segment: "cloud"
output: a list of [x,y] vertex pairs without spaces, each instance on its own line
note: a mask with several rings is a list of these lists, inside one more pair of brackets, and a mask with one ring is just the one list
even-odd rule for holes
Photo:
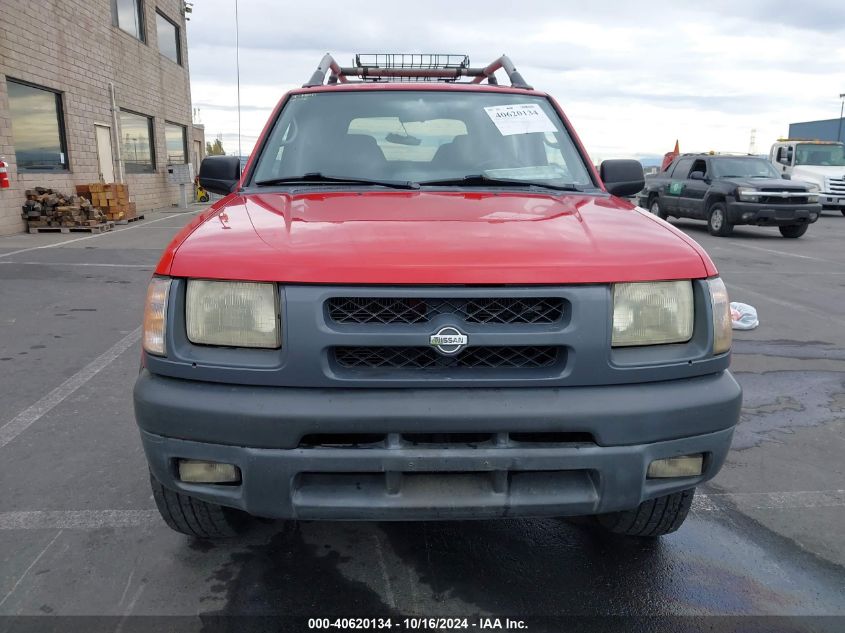
[[[594,160],[668,152],[677,137],[683,150],[747,150],[751,129],[757,129],[757,149],[763,151],[795,121],[837,117],[845,57],[845,26],[839,1],[750,0],[740,3],[717,0],[707,3],[683,3],[660,0],[644,3],[610,0],[601,3],[487,0],[484,4],[434,0],[423,5],[373,0],[365,6],[344,2],[314,4],[243,0],[239,1],[242,147],[248,152],[282,93],[307,81],[324,52],[330,50],[342,64],[348,64],[355,52],[468,52],[475,65],[482,65],[507,51],[530,84],[555,96],[573,121]],[[227,151],[237,136],[234,0],[197,0],[188,29],[193,101],[200,107],[208,138],[222,134]]]

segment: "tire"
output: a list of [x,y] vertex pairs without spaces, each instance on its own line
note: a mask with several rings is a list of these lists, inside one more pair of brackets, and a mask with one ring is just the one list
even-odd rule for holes
[[727,218],[727,212],[726,205],[721,202],[712,204],[709,210],[707,223],[709,233],[715,236],[724,237],[730,235],[733,230],[734,225],[729,222]]
[[649,202],[649,211],[656,216],[664,220],[668,220],[668,215],[665,210],[661,207],[658,196],[654,196]]
[[809,226],[808,224],[801,224],[799,225],[794,225],[780,226],[779,230],[782,236],[786,238],[796,238],[800,237],[805,234]]
[[695,488],[690,489],[646,501],[633,510],[615,512],[596,516],[596,520],[599,526],[612,533],[628,536],[653,538],[674,532],[680,527],[688,515],[695,492]]
[[205,194],[201,196],[199,200],[201,203],[205,203],[209,201],[210,198],[208,194]]
[[249,515],[239,510],[213,504],[167,489],[151,475],[150,478],[154,499],[158,510],[165,523],[173,530],[189,536],[205,539],[230,538],[242,533],[247,527]]

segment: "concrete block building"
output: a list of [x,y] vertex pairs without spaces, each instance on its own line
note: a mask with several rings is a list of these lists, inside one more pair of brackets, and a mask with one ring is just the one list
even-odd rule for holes
[[42,186],[73,194],[75,184],[124,181],[139,211],[166,206],[179,202],[179,187],[168,183],[167,164],[198,163],[205,147],[203,130],[193,127],[186,37],[184,0],[4,0],[0,27],[0,156],[8,166],[10,188],[0,190],[0,235],[21,232],[25,227],[19,213],[27,189]]

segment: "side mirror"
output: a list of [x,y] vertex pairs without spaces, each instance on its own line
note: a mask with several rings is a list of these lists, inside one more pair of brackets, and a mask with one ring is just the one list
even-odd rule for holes
[[235,189],[240,179],[241,172],[240,159],[236,156],[227,156],[211,156],[204,159],[200,165],[199,180],[202,187],[211,192],[223,195],[227,195]]
[[786,180],[791,180],[791,175],[788,173],[783,173],[781,177]]
[[616,196],[633,196],[643,189],[645,185],[644,171],[641,164],[638,160],[620,159],[618,160],[607,160],[602,162],[599,170],[601,178],[608,192]]
[[700,171],[694,171],[689,174],[689,179],[692,180],[696,180],[703,181],[705,180],[705,176],[704,172]]

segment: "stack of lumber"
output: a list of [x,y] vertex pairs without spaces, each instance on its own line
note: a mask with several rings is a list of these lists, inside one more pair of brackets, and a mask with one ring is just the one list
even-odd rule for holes
[[99,209],[95,208],[89,200],[75,195],[66,195],[51,189],[40,187],[26,191],[26,201],[22,208],[22,216],[30,228],[51,227],[97,226],[107,220],[106,215]]
[[136,217],[137,212],[135,203],[129,201],[129,193],[127,185],[120,183],[93,183],[76,186],[76,193],[88,199],[94,207],[102,211],[108,220],[130,220]]

